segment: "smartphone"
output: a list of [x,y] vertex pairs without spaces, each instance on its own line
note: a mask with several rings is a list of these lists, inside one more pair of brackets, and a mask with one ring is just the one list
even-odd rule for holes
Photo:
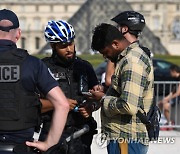
[[92,93],[88,92],[81,92],[83,95],[92,96]]

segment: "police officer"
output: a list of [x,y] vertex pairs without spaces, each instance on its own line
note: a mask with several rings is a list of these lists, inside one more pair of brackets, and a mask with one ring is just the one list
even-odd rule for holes
[[[91,152],[90,148],[92,141],[94,130],[92,130],[96,127],[96,123],[91,116],[91,112],[95,109],[95,103],[89,100],[88,97],[89,93],[87,93],[90,89],[94,89],[98,90],[98,81],[93,68],[90,63],[77,57],[76,55],[74,37],[75,39],[75,33],[73,28],[70,24],[65,21],[60,20],[58,21],[49,21],[45,29],[45,37],[47,42],[49,42],[52,48],[52,56],[44,59],[43,60],[48,67],[53,77],[58,81],[60,86],[68,99],[70,106],[70,110],[65,128],[60,142],[77,130],[83,127],[84,124],[87,124],[91,127],[90,132],[75,140],[70,143],[68,150],[68,154],[76,154],[74,153],[83,154],[90,154]],[[46,116],[43,126],[40,137],[40,140],[44,140],[49,128],[49,124],[51,119],[47,119],[52,115],[51,111],[46,113],[45,114]],[[46,100],[41,100],[44,109],[48,110],[49,105]]]
[[[21,31],[19,27],[19,21],[15,13],[10,10],[4,9],[0,11],[0,154],[13,153],[12,149],[17,145],[26,143],[28,146],[32,146],[37,148],[43,151],[45,151],[50,147],[57,143],[60,137],[66,121],[68,110],[69,112],[69,105],[66,98],[56,82],[49,73],[47,68],[42,61],[34,57],[29,55],[26,50],[21,49],[17,48],[16,44],[19,39],[21,35]],[[52,103],[54,107],[54,113],[53,120],[47,139],[43,142],[33,142],[33,136],[35,127],[39,124],[40,108],[40,104],[36,89],[42,92]],[[3,151],[8,147],[10,147],[9,152]]]

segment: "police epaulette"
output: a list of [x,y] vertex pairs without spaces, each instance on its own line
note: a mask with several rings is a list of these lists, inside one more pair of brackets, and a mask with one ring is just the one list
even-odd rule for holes
[[18,49],[13,52],[14,55],[19,57],[24,58],[28,55],[29,55],[27,51],[27,50],[22,49],[18,48],[16,48]]

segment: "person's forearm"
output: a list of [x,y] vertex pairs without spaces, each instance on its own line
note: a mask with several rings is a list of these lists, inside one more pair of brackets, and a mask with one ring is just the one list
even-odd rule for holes
[[59,87],[57,87],[52,90],[51,89],[49,96],[48,94],[48,99],[51,101],[54,106],[54,111],[51,125],[46,141],[48,145],[48,147],[50,147],[58,143],[58,142],[60,138],[65,125],[69,109],[69,104],[65,96]]
[[179,92],[174,93],[171,97],[171,99],[175,98],[179,96],[180,96]]
[[110,61],[109,60],[106,68],[105,82],[105,85],[108,86],[112,85],[111,84],[111,78],[114,72],[115,68],[115,64]]
[[40,99],[40,100],[42,104],[41,113],[43,113],[53,110],[54,108],[53,104],[48,100],[46,99]]
[[105,99],[103,104],[103,108],[108,115],[109,117],[119,114],[124,114],[135,115],[137,111],[137,106],[131,104],[126,102],[123,100],[119,98],[112,96],[107,96]]
[[178,88],[174,94],[172,94],[171,99],[175,98],[179,96],[180,96],[180,86],[178,86]]
[[162,101],[163,103],[168,102],[169,102],[170,99],[172,99],[172,92],[170,93],[165,97],[162,99]]
[[58,143],[59,140],[61,135],[64,128],[65,122],[66,124],[67,115],[67,111],[70,111],[68,110],[70,109],[66,110],[68,109],[66,108],[60,107],[59,109],[55,109],[54,112],[52,120],[50,129],[48,135],[47,140],[46,140],[49,146],[50,147]]

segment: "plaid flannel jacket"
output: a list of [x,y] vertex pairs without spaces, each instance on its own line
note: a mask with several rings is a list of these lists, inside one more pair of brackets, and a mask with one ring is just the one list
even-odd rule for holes
[[137,112],[141,105],[147,114],[149,110],[153,100],[154,82],[153,68],[152,61],[148,56],[139,46],[138,41],[132,44],[121,53],[118,58],[118,62],[116,64],[115,72],[112,78],[112,86],[108,90],[106,94],[101,112],[102,124],[102,130],[106,135],[109,140],[130,139],[140,142],[145,145],[148,145],[149,142],[146,128],[145,126],[136,115]]

